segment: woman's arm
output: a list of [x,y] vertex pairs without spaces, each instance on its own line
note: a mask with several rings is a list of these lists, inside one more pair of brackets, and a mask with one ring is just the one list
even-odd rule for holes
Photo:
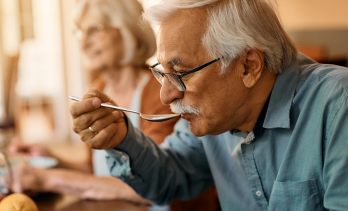
[[124,200],[139,204],[150,205],[149,202],[137,195],[133,189],[119,179],[112,177],[97,177],[93,175],[65,169],[40,169],[32,167],[24,163],[19,163],[14,169],[14,181],[12,187],[12,192],[19,192],[28,194],[32,194],[38,192],[53,192],[63,194],[68,194],[76,196],[83,199],[102,200],[113,200],[115,199]]
[[83,146],[87,153],[86,159],[79,161],[68,160],[63,158],[55,153],[52,153],[50,149],[47,146],[39,144],[24,144],[18,139],[14,139],[13,142],[9,148],[9,150],[12,154],[19,155],[30,158],[30,157],[45,156],[54,157],[58,162],[58,166],[56,167],[63,168],[64,168],[76,170],[87,173],[93,173],[92,164],[92,158],[91,149],[86,145]]
[[87,154],[86,158],[80,161],[67,160],[55,155],[54,157],[57,159],[58,159],[58,168],[62,168],[80,171],[81,172],[92,174],[93,173],[92,156],[92,151],[90,147],[86,145],[83,146]]

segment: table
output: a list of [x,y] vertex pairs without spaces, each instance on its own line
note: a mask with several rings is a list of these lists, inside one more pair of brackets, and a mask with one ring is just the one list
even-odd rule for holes
[[74,196],[67,195],[63,195],[51,193],[45,193],[37,196],[33,197],[33,199],[38,206],[39,211],[148,211],[147,207],[140,206],[127,202],[119,200],[109,201],[102,201],[82,200]]

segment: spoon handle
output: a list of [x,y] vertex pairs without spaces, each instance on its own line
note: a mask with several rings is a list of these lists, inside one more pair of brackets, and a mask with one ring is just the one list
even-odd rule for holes
[[[106,104],[102,103],[101,106],[111,108],[118,110],[120,110],[134,113],[139,114],[140,114],[139,112],[123,108],[119,107]],[[68,97],[71,99],[76,101],[80,101],[83,99],[75,97],[71,96]]]
[[106,104],[102,103],[101,106],[111,108],[118,110],[120,110],[134,113],[139,114],[141,113],[135,111],[119,107]]

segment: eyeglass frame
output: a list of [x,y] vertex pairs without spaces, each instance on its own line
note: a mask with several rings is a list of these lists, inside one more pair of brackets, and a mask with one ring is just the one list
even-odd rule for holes
[[[77,40],[81,40],[85,37],[92,37],[96,34],[100,32],[102,32],[106,30],[107,28],[106,26],[102,24],[98,24],[98,25],[90,27],[86,30],[84,30],[77,28],[73,30],[73,33],[77,39]],[[91,30],[94,29],[94,31]],[[78,35],[79,34],[81,35]]]
[[162,82],[160,82],[157,77],[156,77],[154,73],[156,72],[160,74],[164,79],[165,77],[170,81],[166,76],[167,75],[172,75],[178,78],[180,83],[183,85],[184,90],[180,90],[180,88],[176,87],[181,91],[186,91],[186,86],[184,82],[182,80],[183,77],[195,72],[196,72],[203,69],[204,68],[222,59],[224,57],[222,56],[218,58],[206,63],[195,68],[189,71],[182,74],[168,73],[163,73],[159,71],[154,69],[157,65],[160,65],[160,63],[157,63],[149,67],[153,74],[156,79],[162,84],[164,83]]

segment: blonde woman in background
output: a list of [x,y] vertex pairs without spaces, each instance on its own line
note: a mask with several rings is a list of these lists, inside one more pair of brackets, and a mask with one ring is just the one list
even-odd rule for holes
[[[159,93],[161,86],[152,75],[148,67],[145,63],[156,51],[155,37],[150,27],[140,27],[140,17],[143,10],[140,4],[135,0],[80,0],[74,12],[74,20],[76,27],[75,33],[80,45],[83,65],[85,69],[100,76],[94,81],[92,86],[103,91],[122,107],[150,114],[170,113],[169,107],[164,105],[160,102]],[[82,163],[71,163],[60,160],[59,169],[37,169],[21,163],[16,169],[15,181],[12,190],[16,192],[30,193],[35,192],[54,192],[74,195],[84,199],[107,200],[120,199],[130,201],[135,203],[149,205],[149,202],[137,195],[134,190],[117,178],[111,177],[105,159],[106,152],[102,150],[92,150],[88,147],[89,159]],[[148,122],[133,114],[128,114],[134,126],[138,127],[158,144],[162,143],[165,137],[173,132],[173,128],[177,119],[159,123]],[[218,210],[218,204],[215,189],[209,189],[204,195],[192,201],[186,202],[177,201],[173,203],[173,210]],[[25,152],[29,154],[52,156],[47,150],[38,145],[30,146],[17,145],[12,147],[13,152]],[[153,210],[169,210],[165,207],[153,207]]]

